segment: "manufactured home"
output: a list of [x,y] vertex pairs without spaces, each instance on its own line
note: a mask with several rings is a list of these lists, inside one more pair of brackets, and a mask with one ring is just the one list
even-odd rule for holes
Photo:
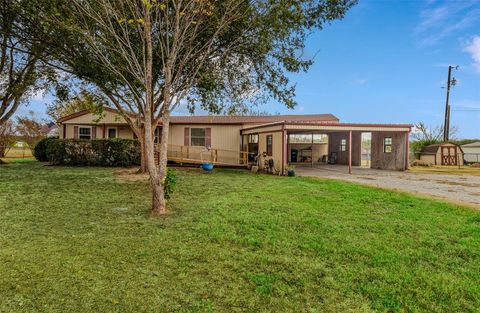
[[[333,114],[313,114],[309,115],[236,116],[172,116],[170,122],[168,150],[169,161],[183,163],[213,162],[218,165],[239,166],[247,167],[257,163],[261,168],[265,163],[258,160],[269,160],[277,172],[284,173],[290,164],[314,166],[327,163],[331,164],[348,165],[350,170],[354,166],[364,166],[380,169],[404,170],[408,168],[409,133],[412,125],[404,124],[372,124],[342,123]],[[120,114],[114,109],[106,108],[101,118],[86,110],[63,117],[58,121],[60,138],[71,138],[88,140],[103,138],[135,138],[134,133]],[[157,143],[162,125],[160,123],[155,132],[155,142]]]

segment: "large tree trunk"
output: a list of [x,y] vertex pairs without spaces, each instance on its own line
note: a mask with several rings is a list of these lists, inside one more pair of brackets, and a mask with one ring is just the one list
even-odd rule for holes
[[146,157],[146,153],[145,142],[144,134],[143,132],[141,136],[138,136],[138,139],[140,143],[141,153],[141,161],[140,168],[138,172],[140,174],[147,173]]
[[148,6],[145,6],[145,15],[144,28],[146,53],[145,64],[145,87],[146,103],[144,115],[144,130],[145,138],[146,160],[146,165],[150,178],[150,182],[152,190],[152,199],[151,216],[158,216],[166,213],[166,206],[164,194],[163,183],[156,168],[154,154],[154,132],[153,127],[156,127],[157,122],[153,123],[153,112],[155,107],[153,99],[153,49],[151,29],[151,18]]
[[168,153],[169,126],[169,122],[170,118],[169,114],[165,114],[162,119],[162,126],[160,142],[159,168],[159,175],[160,179],[164,184],[167,173]]

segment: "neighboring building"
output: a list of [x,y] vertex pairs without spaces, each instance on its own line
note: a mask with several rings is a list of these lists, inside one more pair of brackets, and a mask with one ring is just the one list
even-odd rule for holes
[[424,147],[420,154],[420,160],[427,163],[434,165],[443,165],[448,166],[463,165],[464,161],[462,148],[458,145],[453,143],[443,143],[439,144],[434,144]]
[[[360,124],[340,123],[337,117],[331,114],[309,115],[236,116],[172,116],[170,123],[169,148],[168,152],[169,160],[186,163],[190,160],[209,160],[221,165],[238,165],[245,166],[254,162],[256,154],[265,154],[267,159],[273,160],[275,168],[284,173],[288,164],[314,164],[329,161],[333,163],[360,167],[362,156],[362,133],[369,133],[371,138],[369,144],[372,168],[404,170],[408,167],[408,142],[411,125],[379,124]],[[114,109],[106,108],[104,116],[98,121],[98,117],[87,111],[82,111],[62,118],[58,120],[60,138],[94,139],[99,138],[135,138],[134,134],[128,124]],[[158,142],[161,125],[155,131],[155,142]]]
[[47,137],[58,137],[59,135],[58,131],[58,127],[55,123],[51,122],[50,122],[45,126],[47,127],[46,131]]
[[475,142],[468,144],[462,145],[461,147],[463,151],[464,155],[464,158],[465,162],[470,163],[480,163],[480,141],[476,142]]

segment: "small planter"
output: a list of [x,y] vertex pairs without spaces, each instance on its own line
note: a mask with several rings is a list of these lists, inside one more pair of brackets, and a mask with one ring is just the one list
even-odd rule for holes
[[203,163],[201,166],[202,169],[208,172],[212,171],[214,166],[212,163]]
[[291,177],[295,176],[295,170],[288,170],[287,172],[287,176]]

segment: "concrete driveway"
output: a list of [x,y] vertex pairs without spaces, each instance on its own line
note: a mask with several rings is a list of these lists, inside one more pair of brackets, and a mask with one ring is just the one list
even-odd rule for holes
[[348,167],[340,165],[317,165],[314,167],[297,167],[295,170],[298,176],[307,176],[343,180],[387,189],[403,191],[408,193],[424,195],[436,198],[441,198],[451,202],[465,204],[480,208],[480,176],[440,174],[434,174],[416,173],[371,169],[355,167],[353,169],[352,174],[348,174]]

